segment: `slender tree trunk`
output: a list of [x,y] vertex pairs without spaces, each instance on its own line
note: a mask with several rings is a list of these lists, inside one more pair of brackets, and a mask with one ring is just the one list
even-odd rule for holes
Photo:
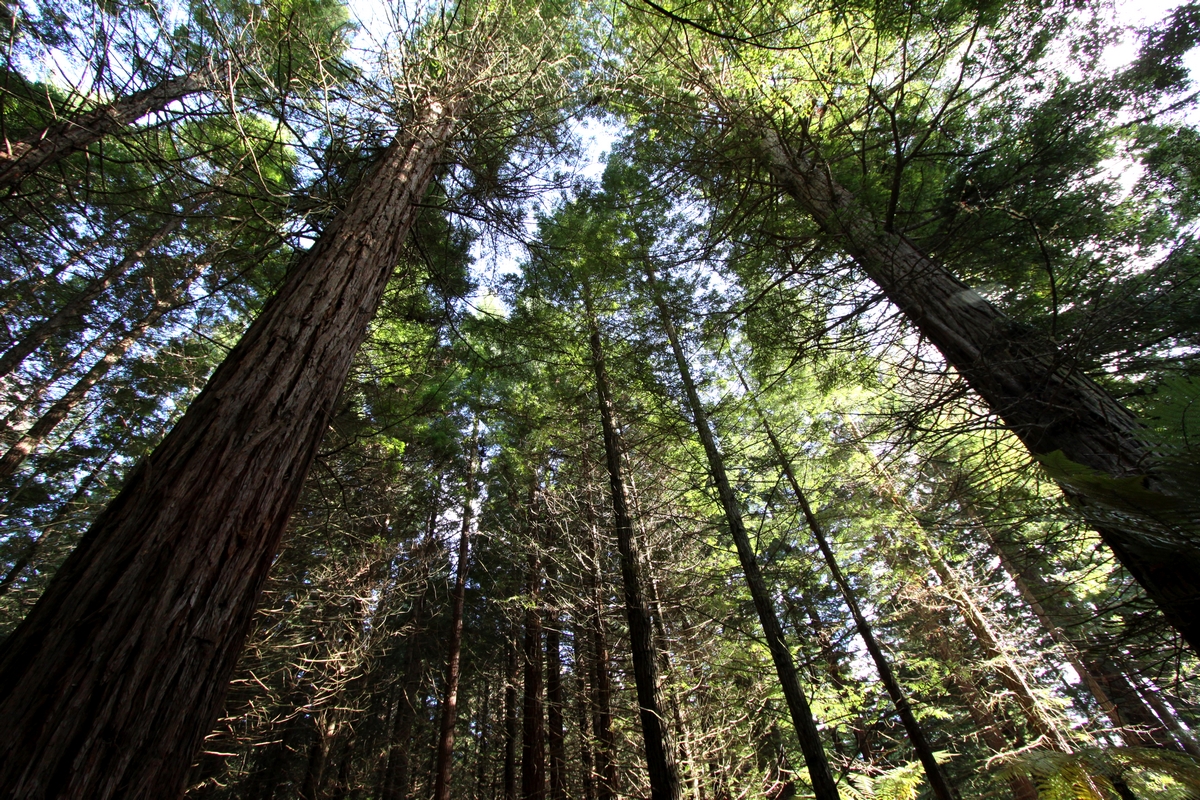
[[1151,747],[1159,746],[1180,747],[1166,732],[1161,723],[1120,670],[1089,653],[1090,649],[1086,643],[1077,643],[1065,628],[1066,610],[1060,599],[1053,596],[1029,559],[1015,552],[1012,543],[979,520],[991,550],[1043,627],[1061,648],[1067,659],[1122,737],[1134,746]]
[[797,480],[790,460],[758,404],[738,367],[734,363],[734,368],[756,412],[828,569],[854,619],[856,627],[875,665],[881,681],[896,709],[910,741],[923,767],[934,795],[940,800],[955,800],[957,794],[948,782],[935,757],[933,749],[913,712],[911,705],[858,602],[857,598],[839,565],[826,536]]
[[621,567],[637,695],[651,789],[651,800],[679,800],[681,792],[671,735],[664,713],[665,705],[660,687],[649,610],[644,599],[637,569],[639,559],[622,471],[622,446],[614,418],[614,412],[599,329],[586,283],[584,289],[593,370],[596,378],[607,466],[610,479],[615,530],[621,557]]
[[0,377],[10,374],[30,355],[56,334],[79,325],[96,300],[112,287],[114,283],[136,266],[151,252],[174,234],[212,192],[211,190],[200,193],[188,201],[178,214],[171,215],[161,226],[142,243],[90,281],[80,292],[44,320],[35,324],[0,356]]
[[1067,753],[1072,752],[1071,745],[1028,682],[1025,671],[1013,661],[1011,654],[953,570],[928,541],[924,545],[933,567],[952,601],[958,608],[968,627],[987,655],[1001,681],[1017,701],[1030,725],[1045,741],[1049,748]]
[[516,641],[517,633],[515,620],[511,624],[509,638],[507,644],[507,670],[505,688],[505,755],[503,775],[503,792],[504,800],[517,800],[517,769],[516,758],[518,734],[518,708],[517,683],[519,676],[519,659]]
[[173,102],[205,89],[209,79],[205,70],[169,79],[154,86],[134,93],[51,126],[35,136],[14,142],[6,142],[0,149],[0,188],[15,187],[29,176],[96,143],[107,136],[118,132],[150,113],[162,110]]
[[1040,457],[1067,494],[1089,515],[1099,534],[1195,652],[1200,650],[1200,538],[1195,535],[1195,520],[1187,517],[1191,489],[1162,474],[1150,474],[1153,452],[1136,417],[1081,371],[1072,358],[1049,338],[1007,317],[901,235],[883,229],[846,189],[834,181],[827,166],[806,155],[795,153],[774,133],[764,138],[764,150],[773,177],[825,231],[838,238],[867,274],[1020,439],[1035,457]]
[[473,504],[476,492],[475,477],[478,449],[479,422],[475,419],[465,484],[465,497],[462,515],[456,570],[455,585],[452,594],[451,625],[446,674],[445,695],[441,714],[435,773],[434,800],[449,800],[452,775],[452,761],[457,715],[457,698],[460,675],[460,666],[466,583],[469,567],[469,540],[473,514]]
[[483,800],[485,780],[489,772],[489,765],[492,724],[491,719],[491,688],[489,676],[485,674],[483,681],[482,695],[483,701],[478,717],[479,721],[478,725],[476,755],[476,771],[473,797],[477,800]]
[[596,800],[595,760],[592,744],[590,689],[587,678],[591,668],[585,644],[582,626],[575,624],[572,639],[574,662],[574,686],[579,737],[580,769],[583,800]]
[[[1157,718],[1169,727],[1184,750],[1193,756],[1200,757],[1200,747],[1189,730],[1185,729],[1179,720],[1177,713],[1163,702],[1158,693],[1157,688],[1152,685],[1143,685],[1139,694],[1153,710]],[[1124,680],[1124,675],[1110,663],[1111,674],[1114,674]],[[1138,690],[1125,679],[1124,686],[1133,691]]]
[[319,718],[315,725],[315,738],[309,749],[309,756],[305,776],[300,789],[300,800],[320,800],[325,770],[328,759],[330,744],[337,730],[336,722],[331,721],[327,724]]
[[148,313],[135,323],[119,340],[112,344],[102,357],[61,397],[53,403],[29,429],[0,459],[0,482],[11,477],[25,460],[54,430],[87,395],[91,390],[162,317],[179,306],[179,302],[203,269],[204,264],[197,264],[189,275],[165,297],[157,298]]
[[380,793],[381,800],[402,800],[407,796],[417,701],[416,695],[421,684],[424,671],[424,589],[424,585],[414,605],[411,624],[413,628],[406,644],[405,669],[399,691],[392,725],[385,771]]
[[0,597],[4,596],[23,571],[45,546],[46,542],[57,537],[63,524],[90,490],[92,486],[116,454],[114,448],[82,479],[70,498],[61,505],[55,515],[42,528],[41,534],[35,539],[30,540],[24,549],[0,581]]
[[653,301],[657,307],[677,365],[697,432],[706,453],[708,463],[758,616],[786,700],[817,800],[837,800],[839,793],[830,769],[811,710],[800,683],[796,668],[744,525],[737,499],[728,480],[722,456],[715,442],[668,308],[659,291],[653,270],[647,268],[646,273]]
[[546,629],[546,697],[547,719],[547,748],[549,763],[549,800],[567,800],[565,735],[564,724],[564,702],[562,678],[562,658],[560,649],[561,635],[561,616],[554,610]]
[[546,793],[546,776],[543,683],[542,617],[541,600],[542,569],[539,551],[537,509],[537,485],[531,488],[528,506],[531,550],[529,554],[526,591],[527,608],[525,618],[523,703],[521,793],[522,800],[544,800]]
[[385,153],[376,169],[353,193],[346,208],[298,263],[282,287],[165,440],[128,478],[125,486],[60,569],[36,607],[0,649],[0,745],[0,794],[13,798],[157,798],[181,792],[193,755],[219,710],[260,591],[347,372],[394,267],[443,148],[454,128],[454,107],[431,100]]
[[600,535],[591,493],[591,476],[589,468],[588,493],[585,506],[589,535],[586,545],[589,562],[587,573],[587,588],[592,600],[592,613],[589,620],[589,636],[591,643],[591,656],[588,660],[590,681],[593,691],[593,727],[596,741],[595,756],[596,800],[614,800],[618,784],[615,759],[615,737],[612,727],[611,697],[612,693],[604,615],[605,604],[601,576],[601,564],[597,543]]

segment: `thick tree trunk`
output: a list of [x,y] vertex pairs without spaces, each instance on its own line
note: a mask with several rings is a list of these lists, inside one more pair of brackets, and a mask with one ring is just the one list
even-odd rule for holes
[[522,800],[544,800],[546,793],[546,774],[544,724],[542,627],[541,591],[542,575],[536,518],[537,486],[531,489],[528,505],[531,551],[528,560],[524,641],[524,672],[522,718],[522,749],[521,794]]
[[666,722],[665,706],[658,680],[658,670],[649,611],[645,602],[637,569],[639,559],[622,471],[622,444],[617,430],[599,328],[586,284],[584,289],[592,364],[596,379],[607,465],[610,479],[615,531],[618,542],[636,688],[649,775],[652,800],[680,800],[681,790],[671,734]]
[[179,302],[203,269],[204,264],[196,264],[191,273],[166,296],[156,299],[150,310],[110,347],[74,385],[48,408],[19,440],[14,443],[0,460],[0,483],[12,476],[29,455],[38,447],[86,396],[91,390],[162,317],[179,306]]
[[738,377],[755,407],[757,414],[824,560],[855,622],[856,627],[875,665],[881,681],[895,707],[911,743],[918,756],[937,800],[954,800],[957,794],[949,784],[935,758],[933,749],[913,712],[911,705],[858,602],[857,598],[839,565],[822,527],[816,518],[794,472],[791,461],[784,451],[766,416],[758,406],[739,369]]
[[449,800],[452,774],[452,761],[457,715],[457,698],[460,675],[460,667],[466,583],[469,566],[469,540],[473,514],[473,504],[476,492],[475,477],[478,447],[478,420],[475,420],[465,484],[465,497],[462,515],[456,570],[455,586],[452,592],[452,603],[445,692],[441,713],[435,772],[434,800]]
[[786,643],[776,610],[766,586],[744,525],[737,499],[728,480],[722,455],[715,442],[668,308],[659,291],[653,270],[647,269],[646,273],[650,290],[672,349],[697,432],[706,453],[708,463],[757,613],[789,710],[815,795],[818,800],[838,800],[839,794],[825,754],[811,709],[804,694],[790,650]]
[[1150,474],[1153,454],[1137,418],[1082,372],[1069,356],[1043,335],[1012,320],[898,234],[884,230],[845,188],[834,181],[826,165],[791,150],[773,133],[764,139],[764,150],[773,177],[825,231],[838,238],[874,282],[1036,456],[1041,458],[1067,494],[1077,501],[1116,556],[1195,651],[1200,652],[1200,540],[1195,533],[1197,521],[1189,516],[1190,489],[1161,474]]
[[0,750],[7,755],[0,769],[0,794],[13,798],[159,798],[179,795],[195,751],[218,712],[258,596],[352,360],[378,304],[454,124],[453,106],[432,100],[385,153],[376,169],[353,193],[346,209],[299,261],[285,283],[163,443],[130,474],[126,484],[58,572],[38,604],[0,650]]
[[173,78],[51,126],[35,136],[0,146],[0,188],[15,187],[29,176],[121,130],[150,113],[162,110],[173,102],[205,89],[208,84],[207,72],[200,71]]

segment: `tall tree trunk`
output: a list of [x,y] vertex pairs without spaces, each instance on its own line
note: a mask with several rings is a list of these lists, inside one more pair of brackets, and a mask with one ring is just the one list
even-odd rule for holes
[[190,273],[167,296],[156,298],[150,310],[107,350],[76,383],[47,409],[29,429],[0,459],[0,483],[12,476],[29,455],[37,448],[87,395],[91,390],[163,316],[179,307],[180,301],[202,270],[205,264],[196,264]]
[[1041,736],[1049,748],[1067,753],[1072,752],[1071,745],[1054,719],[1037,696],[1029,682],[1025,670],[1015,663],[1010,652],[974,600],[968,590],[930,542],[924,542],[924,548],[949,598],[960,611],[968,627],[986,654],[996,673],[1020,706],[1031,728]]
[[585,644],[583,627],[575,623],[572,639],[574,662],[574,687],[577,719],[582,795],[582,800],[596,800],[595,786],[595,762],[592,740],[590,691],[587,676],[591,670]]
[[351,363],[395,265],[444,146],[454,129],[455,103],[430,101],[384,154],[379,165],[352,194],[346,209],[298,262],[285,283],[162,444],[129,475],[126,484],[57,573],[38,604],[0,650],[0,747],[0,794],[10,797],[146,798],[176,796],[182,789],[193,756],[220,707],[258,596]]
[[425,586],[422,580],[421,592],[414,604],[411,623],[413,629],[406,644],[405,669],[399,688],[388,746],[387,760],[380,792],[380,800],[403,800],[407,795],[409,779],[413,733],[417,709],[417,695],[424,672],[424,624]]
[[1096,656],[1087,643],[1076,641],[1075,636],[1067,632],[1069,614],[1060,597],[1055,597],[1032,562],[1031,554],[1021,553],[1007,537],[997,533],[972,512],[987,539],[989,547],[1045,630],[1058,645],[1102,710],[1125,740],[1136,746],[1150,747],[1161,746],[1177,748],[1187,746],[1176,742],[1167,734],[1162,724],[1121,671],[1110,661]]
[[209,80],[207,71],[199,71],[168,79],[156,85],[82,113],[72,119],[60,122],[31,137],[14,142],[6,142],[0,149],[0,189],[19,185],[25,178],[88,147],[109,135],[116,133],[150,113],[162,110],[173,102],[205,89]]
[[[1140,694],[1154,711],[1158,718],[1162,720],[1173,732],[1185,751],[1194,756],[1200,757],[1200,748],[1191,732],[1183,727],[1175,710],[1167,706],[1158,695],[1157,687],[1152,686],[1143,686]],[[1113,672],[1123,678],[1123,674],[1118,671],[1113,666]]]
[[612,725],[611,697],[612,693],[604,611],[605,607],[600,556],[598,550],[599,531],[591,491],[591,472],[588,468],[588,488],[585,510],[589,533],[586,544],[589,563],[587,571],[587,587],[592,603],[592,611],[588,623],[591,652],[588,662],[590,682],[593,690],[593,712],[592,725],[596,738],[595,758],[596,800],[614,800],[617,788],[617,776],[615,758],[615,737]]
[[830,769],[810,707],[802,689],[791,652],[786,643],[780,623],[744,525],[737,499],[728,480],[722,455],[713,437],[676,330],[652,269],[647,268],[646,273],[650,291],[671,346],[697,432],[705,451],[711,475],[716,484],[720,500],[776,671],[786,700],[815,795],[818,800],[837,800],[839,793]]
[[565,735],[564,726],[564,700],[562,678],[562,658],[560,649],[561,635],[561,616],[554,610],[546,628],[546,681],[547,743],[549,782],[549,800],[567,800]]
[[637,570],[639,559],[622,471],[622,445],[617,429],[600,334],[589,290],[585,284],[584,291],[592,364],[596,380],[607,466],[610,480],[615,531],[618,542],[637,696],[649,775],[652,800],[680,800],[681,790],[670,730],[666,724],[665,707],[660,686],[649,610],[644,599]]
[[1195,535],[1196,520],[1189,518],[1190,488],[1163,474],[1149,474],[1153,452],[1136,417],[1081,371],[1070,355],[1045,336],[1007,317],[901,235],[884,229],[845,188],[834,181],[828,167],[809,156],[794,152],[773,132],[764,137],[764,152],[774,178],[826,232],[838,238],[867,274],[1020,439],[1035,457],[1040,457],[1067,494],[1089,515],[1099,534],[1195,652],[1200,650],[1200,538]]
[[441,715],[435,772],[434,800],[449,800],[452,774],[452,761],[457,715],[457,698],[460,675],[460,666],[466,582],[469,569],[469,539],[473,516],[473,504],[476,492],[475,474],[479,442],[479,424],[477,418],[474,423],[465,484],[465,494],[460,531],[455,583],[453,590],[445,692]]
[[302,800],[320,800],[321,790],[324,780],[324,773],[328,758],[331,741],[336,733],[338,727],[335,721],[326,722],[319,717],[315,722],[315,737],[309,748],[309,756],[304,778],[301,785],[299,795]]
[[521,800],[544,800],[546,792],[546,778],[543,682],[542,618],[541,599],[542,569],[539,549],[537,512],[538,494],[536,484],[531,488],[528,506],[531,551],[528,558],[524,642],[524,680],[523,684]]
[[483,685],[481,695],[483,699],[482,706],[478,713],[477,739],[474,790],[474,800],[482,800],[484,796],[484,787],[486,778],[489,772],[489,766],[492,724],[491,719],[491,689],[489,677],[486,673],[483,679]]
[[505,750],[503,776],[503,800],[517,800],[517,772],[516,755],[518,735],[518,708],[517,683],[519,676],[519,659],[516,641],[517,633],[517,625],[514,620],[510,625],[510,631],[507,644],[507,667],[505,687],[505,722],[504,726],[505,736]]
[[924,730],[914,715],[911,705],[859,604],[856,596],[840,567],[822,527],[816,518],[805,494],[798,482],[791,462],[752,393],[739,368],[734,364],[734,368],[755,410],[827,567],[838,588],[887,692],[895,707],[911,743],[918,756],[935,797],[939,800],[955,800],[957,794],[948,782],[935,757]]

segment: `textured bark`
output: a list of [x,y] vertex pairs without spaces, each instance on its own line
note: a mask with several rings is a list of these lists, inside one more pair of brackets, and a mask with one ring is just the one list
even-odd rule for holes
[[954,800],[957,796],[937,762],[932,748],[913,712],[911,705],[858,602],[857,598],[839,565],[822,527],[816,518],[805,494],[799,484],[790,460],[762,411],[755,402],[749,388],[739,370],[738,376],[755,406],[761,423],[825,562],[855,622],[856,627],[875,665],[881,681],[894,705],[912,745],[918,756],[935,797],[939,800]]
[[815,795],[818,800],[837,800],[839,793],[825,754],[811,709],[804,694],[790,649],[786,643],[776,610],[766,586],[742,518],[738,501],[728,480],[722,455],[714,439],[669,311],[658,289],[654,272],[648,269],[646,273],[653,300],[657,307],[677,365],[697,432],[705,451],[711,475],[716,485],[719,497],[776,671],[786,700]]
[[1095,478],[1069,474],[1060,467],[1054,475],[1066,493],[1088,513],[1101,537],[1193,649],[1200,652],[1200,543],[1195,533],[1196,521],[1186,517],[1189,489],[1160,474],[1150,474],[1152,453],[1137,418],[1080,370],[1077,364],[1049,338],[1009,318],[899,234],[884,230],[844,187],[834,181],[827,167],[808,156],[793,152],[773,133],[763,141],[771,174],[823,230],[837,238],[871,278],[1036,457],[1059,453],[1076,464],[1114,479],[1139,478],[1144,488],[1116,490],[1117,484],[1097,484]]
[[680,800],[681,790],[670,729],[666,724],[665,707],[660,686],[649,610],[645,601],[637,571],[639,556],[630,515],[622,464],[622,444],[617,429],[600,334],[589,292],[585,285],[585,298],[589,339],[600,409],[607,468],[609,473],[615,529],[619,549],[636,689],[650,782],[652,800]]
[[0,148],[0,188],[15,187],[29,176],[125,128],[148,114],[164,109],[173,102],[205,89],[208,80],[206,72],[196,72],[166,80],[159,84],[114,101],[49,127],[37,135],[15,142],[6,143],[7,148]]
[[204,193],[188,202],[179,214],[172,216],[142,243],[90,281],[81,291],[43,321],[34,325],[0,356],[0,377],[8,375],[56,333],[81,325],[85,314],[90,310],[94,302],[118,280],[142,261],[145,256],[169,238],[195,210],[209,193]]
[[447,660],[445,693],[442,705],[436,759],[434,793],[434,800],[449,800],[452,774],[452,761],[457,715],[457,699],[460,676],[460,668],[466,583],[469,566],[469,542],[473,513],[473,504],[476,492],[475,477],[478,447],[478,421],[475,421],[466,477],[465,496],[460,531],[455,583],[452,593],[451,626]]
[[194,753],[219,710],[260,591],[358,345],[362,341],[454,124],[454,104],[429,102],[352,195],[346,209],[297,264],[281,288],[162,444],[130,474],[124,489],[104,511],[52,581],[40,601],[0,650],[0,747],[0,794],[13,798],[162,798],[180,794]]
[[25,460],[54,430],[87,395],[91,390],[164,315],[175,309],[203,268],[204,264],[199,264],[167,295],[156,299],[150,310],[107,350],[76,383],[44,412],[25,434],[20,437],[0,459],[0,482],[11,477]]

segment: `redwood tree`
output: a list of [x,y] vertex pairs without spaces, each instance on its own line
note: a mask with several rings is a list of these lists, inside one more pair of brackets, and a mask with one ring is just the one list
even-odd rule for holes
[[0,714],[6,721],[0,740],[7,756],[0,770],[0,789],[9,797],[170,797],[180,792],[191,758],[219,708],[257,598],[355,352],[365,333],[466,98],[427,98],[316,244],[299,259],[287,280],[164,442],[130,475],[124,488],[97,520],[0,654]]

